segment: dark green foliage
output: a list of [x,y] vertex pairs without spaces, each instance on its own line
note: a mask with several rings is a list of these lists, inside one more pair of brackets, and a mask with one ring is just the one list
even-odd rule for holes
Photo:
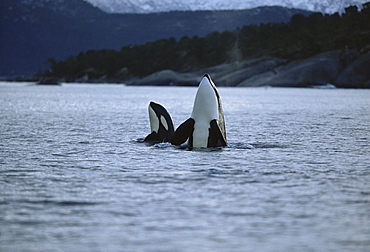
[[207,67],[239,60],[250,59],[268,55],[293,60],[306,58],[322,52],[341,49],[356,49],[360,50],[370,45],[370,8],[365,8],[359,13],[355,7],[350,7],[342,17],[337,14],[325,16],[319,13],[315,13],[307,17],[299,14],[292,17],[290,23],[271,23],[245,26],[235,31],[214,32],[202,37],[195,36],[191,38],[185,36],[178,41],[174,38],[158,40],[141,45],[123,47],[120,51],[109,50],[89,51],[59,62],[50,59],[50,71],[45,74],[55,77],[65,77],[73,79],[88,75],[89,79],[97,79],[103,77],[110,79],[126,79],[132,76],[142,77],[161,70],[170,69],[179,72],[195,71]]

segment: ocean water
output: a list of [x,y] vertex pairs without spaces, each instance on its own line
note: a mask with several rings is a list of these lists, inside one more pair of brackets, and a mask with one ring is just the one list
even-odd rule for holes
[[42,86],[2,82],[0,89],[0,251],[370,251],[370,90],[258,88],[219,88],[225,115],[228,146],[221,149],[191,151],[164,143],[150,146],[141,141],[150,132],[147,105],[152,100],[165,106],[172,116],[176,127],[190,116],[196,89],[191,87],[129,87],[121,85],[82,85]]

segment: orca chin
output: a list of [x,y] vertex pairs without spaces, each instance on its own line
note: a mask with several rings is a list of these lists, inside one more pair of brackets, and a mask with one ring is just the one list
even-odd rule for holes
[[151,133],[147,136],[145,137],[144,141],[147,142],[170,142],[174,133],[174,127],[172,118],[165,108],[161,105],[157,103],[153,102],[150,102],[148,106],[149,117],[150,121]]
[[176,130],[171,140],[171,144],[176,145],[180,145],[188,141],[189,146],[192,148],[197,148],[220,147],[227,145],[226,138],[226,133],[224,116],[222,108],[221,101],[218,91],[210,76],[205,73],[200,83],[195,98],[191,117],[181,124]]

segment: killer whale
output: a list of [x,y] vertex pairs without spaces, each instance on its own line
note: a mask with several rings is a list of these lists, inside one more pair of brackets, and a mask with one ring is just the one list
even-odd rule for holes
[[226,138],[226,132],[224,116],[220,97],[217,89],[210,76],[211,75],[205,74],[200,83],[195,98],[191,117],[181,124],[175,131],[171,140],[171,144],[176,145],[180,145],[184,143],[188,140],[188,143],[191,148],[198,148],[221,147],[227,145]]
[[149,117],[150,121],[151,133],[145,137],[144,142],[170,142],[174,133],[174,127],[172,118],[166,109],[161,105],[152,101],[151,101],[148,106]]

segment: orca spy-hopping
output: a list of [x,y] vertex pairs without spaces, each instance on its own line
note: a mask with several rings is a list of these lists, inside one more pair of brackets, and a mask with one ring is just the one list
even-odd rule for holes
[[161,105],[152,101],[149,103],[148,108],[150,122],[151,132],[148,136],[145,137],[144,142],[170,142],[174,133],[174,127],[172,118],[165,108]]
[[227,145],[226,138],[226,132],[224,116],[220,97],[217,89],[209,74],[205,74],[200,83],[195,98],[191,117],[180,125],[176,130],[172,138],[171,143],[174,145],[180,145],[188,140],[189,147],[194,148],[200,148],[219,147]]

